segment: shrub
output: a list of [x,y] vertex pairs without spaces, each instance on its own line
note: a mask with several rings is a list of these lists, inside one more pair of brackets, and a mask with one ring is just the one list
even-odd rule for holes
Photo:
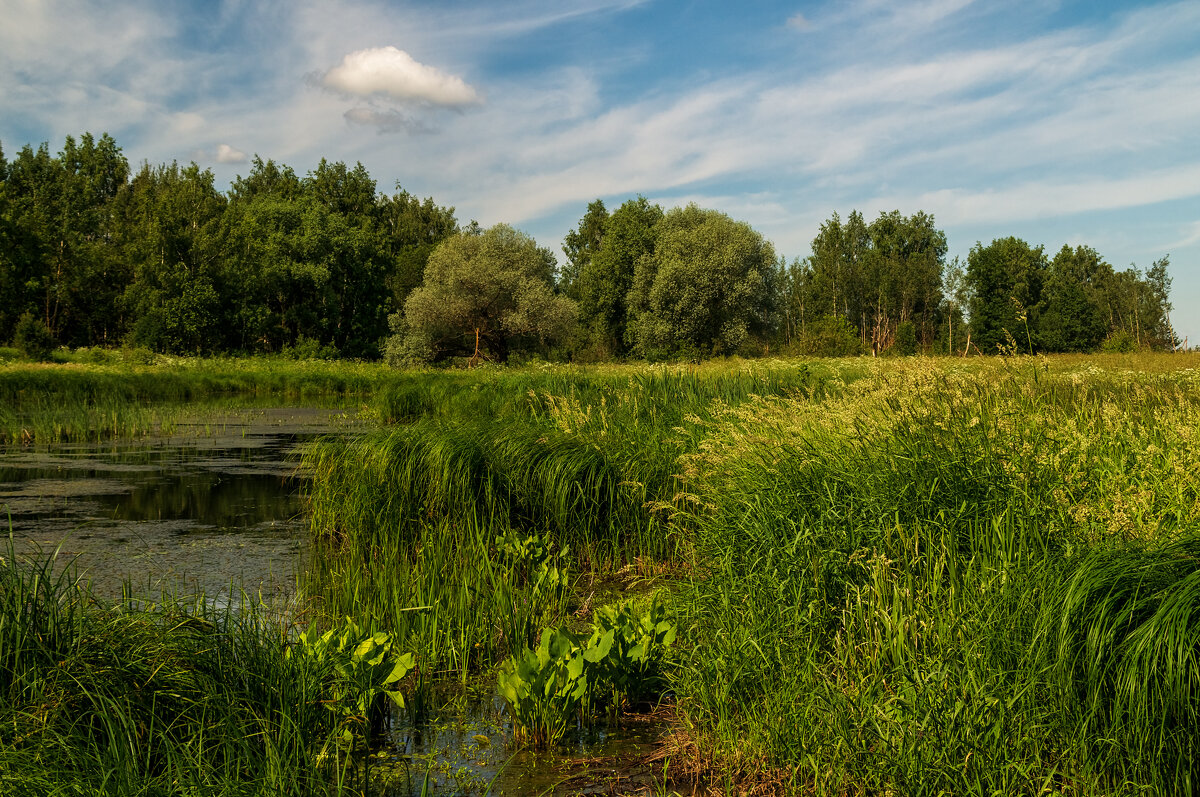
[[41,320],[36,318],[30,313],[26,312],[19,319],[14,332],[13,345],[27,357],[36,361],[47,361],[56,345],[56,341],[53,334]]
[[834,316],[824,316],[807,325],[799,337],[798,342],[801,353],[806,355],[828,357],[855,356],[863,353],[863,346],[858,334],[851,324],[843,318]]
[[1137,347],[1137,340],[1131,333],[1123,329],[1118,329],[1109,334],[1110,335],[1101,342],[1101,350],[1108,353],[1128,353],[1136,351]]

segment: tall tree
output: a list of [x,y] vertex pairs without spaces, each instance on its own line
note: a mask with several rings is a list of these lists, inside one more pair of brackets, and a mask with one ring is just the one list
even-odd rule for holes
[[1099,302],[1098,282],[1112,270],[1092,247],[1080,246],[1073,250],[1065,244],[1050,262],[1037,310],[1035,343],[1039,349],[1052,352],[1087,351],[1095,349],[1109,332]]
[[423,284],[408,297],[402,320],[397,316],[397,338],[389,343],[389,359],[434,359],[456,353],[470,354],[472,362],[484,357],[503,363],[516,344],[561,339],[577,316],[575,302],[554,292],[554,256],[528,236],[502,223],[477,234],[462,232],[442,242],[429,258]]
[[221,221],[226,199],[215,189],[213,173],[192,163],[187,166],[144,166],[116,200],[120,219],[122,260],[131,266],[132,275],[121,302],[131,321],[130,337],[133,342],[158,350],[185,353],[208,352],[222,348],[225,305],[218,293],[223,246]]
[[873,352],[878,353],[890,347],[902,325],[911,324],[920,343],[926,345],[932,342],[936,324],[936,315],[942,299],[942,282],[945,259],[948,248],[945,234],[936,228],[933,216],[920,211],[907,218],[896,211],[880,215],[869,227],[872,249],[871,256],[866,259],[868,293],[866,297],[867,327]]
[[564,238],[563,249],[567,259],[559,276],[559,287],[564,294],[576,301],[580,300],[579,277],[601,248],[609,219],[609,215],[603,201],[599,198],[587,205],[587,210],[577,227],[569,232]]
[[625,354],[629,346],[627,331],[629,320],[628,297],[639,260],[654,255],[659,225],[663,218],[662,208],[640,196],[622,203],[607,220],[599,248],[582,262],[577,282],[581,321],[592,345],[601,353],[618,356]]
[[860,330],[865,342],[867,314],[864,298],[867,294],[867,262],[871,255],[871,241],[870,232],[861,213],[853,210],[844,224],[836,212],[823,224],[812,244],[812,254],[810,260],[811,273],[809,281],[810,304],[813,317],[830,316],[843,318]]
[[60,342],[73,345],[103,342],[107,335],[107,320],[115,316],[112,304],[116,293],[97,289],[113,282],[108,273],[111,263],[107,246],[111,232],[109,203],[128,177],[128,163],[113,139],[105,133],[98,139],[85,132],[78,142],[68,135],[58,156],[52,158],[45,143],[35,150],[26,145],[8,167],[7,179],[11,219],[19,229],[19,237],[37,243],[26,247],[21,278],[26,294],[37,294],[38,314]]
[[1036,328],[1036,318],[1030,316],[1041,298],[1042,286],[1048,266],[1042,246],[1033,247],[1015,236],[996,240],[987,246],[977,243],[968,254],[967,279],[972,294],[970,318],[971,333],[978,350],[992,354],[1013,340],[1023,350],[1032,347],[1032,329]]
[[386,282],[391,294],[393,308],[402,308],[410,293],[421,284],[428,259],[438,244],[459,230],[453,207],[442,207],[435,204],[432,198],[422,200],[397,186],[394,195],[380,197],[378,209],[382,246],[390,264]]
[[695,357],[734,353],[753,338],[769,334],[777,281],[776,262],[773,246],[747,224],[735,221],[723,213],[691,205],[669,211],[659,224],[654,254],[639,258],[628,300],[630,318],[626,336],[636,352],[649,358],[688,356]]

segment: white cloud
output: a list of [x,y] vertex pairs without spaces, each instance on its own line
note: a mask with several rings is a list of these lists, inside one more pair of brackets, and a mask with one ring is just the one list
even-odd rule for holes
[[992,222],[999,223],[1134,207],[1200,196],[1200,162],[1125,177],[1066,180],[1059,179],[1027,182],[999,190],[943,189],[911,195],[898,195],[876,198],[868,202],[869,207],[883,209],[896,207],[925,208],[935,213],[940,221],[949,224]]
[[235,164],[248,162],[248,157],[246,153],[239,150],[226,143],[218,144],[215,156],[216,162],[224,164]]
[[1169,251],[1182,249],[1200,243],[1200,219],[1185,225],[1181,231],[1182,237],[1171,243],[1160,248]]
[[419,62],[406,52],[391,46],[359,50],[346,55],[338,66],[331,69],[322,76],[321,82],[325,87],[350,95],[362,96],[383,95],[396,100],[421,102],[439,106],[458,107],[475,104],[481,101],[476,91],[460,78]]

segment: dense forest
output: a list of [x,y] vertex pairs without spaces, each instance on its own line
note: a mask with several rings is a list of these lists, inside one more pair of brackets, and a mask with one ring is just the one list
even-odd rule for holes
[[322,161],[303,177],[286,165],[259,159],[223,193],[215,187],[213,173],[194,164],[143,165],[134,173],[114,139],[85,133],[52,156],[48,144],[24,147],[9,160],[0,146],[0,340],[29,351],[66,347],[133,345],[173,353],[286,353],[428,362],[454,357],[505,360],[516,354],[578,360],[700,358],[714,355],[1050,352],[1173,348],[1177,342],[1170,324],[1168,259],[1118,272],[1092,248],[1063,246],[1055,255],[1014,237],[974,245],[965,262],[947,260],[947,238],[928,213],[885,213],[869,223],[858,211],[824,222],[808,256],[787,262],[749,225],[694,205],[666,210],[638,196],[610,212],[598,198],[563,241],[564,262],[523,233],[506,226],[459,225],[453,209],[402,191],[383,193],[363,166]]

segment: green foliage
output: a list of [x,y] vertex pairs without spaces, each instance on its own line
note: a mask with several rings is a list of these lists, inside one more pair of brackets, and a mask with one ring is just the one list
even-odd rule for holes
[[793,343],[814,318],[840,317],[850,324],[859,340],[866,341],[872,353],[879,353],[895,346],[901,325],[909,323],[919,346],[931,342],[938,324],[947,244],[945,234],[936,228],[933,217],[920,211],[906,218],[897,211],[882,214],[868,225],[858,211],[852,211],[844,223],[836,212],[822,227],[812,244],[812,254],[805,263],[794,262],[785,276],[781,310],[785,321],[785,343]]
[[588,205],[587,212],[580,221],[576,229],[570,231],[564,238],[563,250],[568,262],[563,268],[558,280],[560,288],[567,296],[579,302],[581,296],[581,288],[580,279],[602,246],[609,220],[609,214],[602,200],[598,199]]
[[778,398],[733,408],[715,423],[681,470],[688,496],[676,506],[705,568],[678,602],[694,640],[673,683],[702,749],[721,753],[731,778],[740,770],[782,779],[790,791],[838,794],[856,790],[913,794],[1036,793],[1051,781],[1076,794],[1188,793],[1195,782],[1196,723],[1194,550],[1167,542],[1200,528],[1200,494],[1189,483],[1197,463],[1189,442],[1199,409],[1190,372],[1141,373],[1052,360],[1025,368],[871,362],[872,373],[819,402]]
[[775,284],[775,255],[772,246],[747,225],[714,210],[702,210],[694,204],[668,212],[658,224],[654,253],[638,259],[627,301],[629,317],[626,337],[635,352],[652,360],[679,357],[697,358],[737,352],[747,340],[765,336],[771,329]]
[[322,631],[312,624],[287,652],[288,656],[304,656],[333,675],[330,686],[331,700],[325,701],[326,707],[339,716],[342,741],[351,743],[361,735],[367,736],[372,723],[371,715],[380,711],[380,700],[385,697],[401,708],[406,705],[397,684],[416,666],[412,652],[400,655],[395,652],[392,635],[384,632],[369,633],[347,616],[341,626]]
[[324,708],[326,672],[308,659],[285,656],[286,624],[249,600],[219,611],[206,602],[132,600],[109,606],[87,591],[54,555],[21,557],[10,544],[0,557],[0,778],[6,794],[304,795],[335,794],[344,773],[335,762],[322,762],[320,753],[333,739],[332,715]]
[[0,443],[37,441],[47,443],[142,436],[168,426],[188,411],[188,402],[285,405],[373,395],[399,375],[381,364],[310,361],[301,362],[280,358],[214,359],[181,358],[158,355],[146,349],[126,348],[114,350],[89,350],[83,355],[73,355],[71,367],[11,363],[0,366]]
[[413,352],[431,350],[438,356],[456,353],[469,354],[474,362],[483,356],[503,363],[515,345],[552,341],[565,337],[576,317],[575,302],[553,293],[553,256],[526,235],[502,224],[478,234],[461,233],[441,243],[430,257],[422,286],[411,293],[405,304],[403,328],[415,343],[388,343],[390,352]]
[[643,196],[633,200],[627,200],[605,220],[599,243],[588,250],[586,260],[581,261],[576,282],[580,311],[580,322],[594,351],[604,356],[621,356],[629,351],[627,330],[630,317],[628,297],[639,260],[654,255],[658,226],[664,216],[661,207],[650,204]]
[[850,323],[840,316],[823,316],[811,322],[800,330],[794,345],[801,354],[824,357],[843,357],[863,354],[863,344],[856,330]]
[[324,345],[315,339],[301,336],[294,346],[284,346],[281,355],[289,359],[302,360],[334,360],[338,358],[338,350],[333,346],[328,344]]
[[1191,793],[1200,783],[1200,702],[1196,697],[1200,690],[1200,538],[1193,533],[1163,545],[1137,546],[1092,552],[1082,557],[1070,574],[1054,587],[1038,620],[1036,657],[1048,673],[1070,742],[1091,777],[1117,784],[1128,782],[1153,784],[1160,793]]
[[1025,344],[1029,327],[1037,325],[1036,319],[1030,319],[1027,314],[1039,302],[1048,265],[1042,247],[1034,247],[1015,237],[994,240],[987,248],[978,243],[968,255],[967,278],[973,287],[970,315],[973,343],[982,352],[993,353],[1006,343],[1005,333]]
[[627,702],[635,702],[659,696],[667,684],[664,668],[666,650],[672,646],[677,636],[677,628],[673,614],[657,594],[646,611],[638,611],[633,603],[624,603],[600,608],[595,614],[593,631],[588,643],[588,649],[607,650],[606,654],[597,659],[593,671],[593,704],[601,702],[598,698],[607,697],[613,711],[620,711]]
[[611,635],[594,645],[582,648],[582,638],[563,628],[546,628],[536,648],[527,648],[515,654],[500,665],[497,677],[499,692],[508,705],[513,724],[514,739],[519,743],[527,743],[536,748],[547,748],[559,740],[588,692],[589,686],[588,664],[595,662],[607,655],[612,639]]
[[657,598],[645,612],[637,612],[630,603],[599,609],[591,635],[573,634],[564,627],[544,629],[537,646],[519,651],[502,663],[498,672],[498,689],[508,705],[516,740],[540,748],[550,747],[562,737],[572,716],[579,713],[583,721],[591,721],[591,712],[607,704],[615,714],[629,701],[660,695],[664,687],[663,656],[676,638],[677,628],[663,603]]
[[911,321],[905,321],[900,323],[897,328],[894,345],[897,353],[903,356],[910,356],[919,353],[919,343],[916,330],[916,325]]
[[29,313],[25,313],[18,321],[13,336],[13,346],[29,359],[37,361],[45,361],[50,359],[50,355],[56,346],[56,342],[54,336],[42,321]]
[[537,535],[522,537],[512,529],[495,538],[497,553],[507,581],[513,587],[512,600],[521,605],[505,618],[506,635],[511,647],[532,642],[538,630],[557,618],[565,601],[570,584],[568,548],[564,547],[554,551]]
[[1138,350],[1137,340],[1132,333],[1124,329],[1118,329],[1111,332],[1101,343],[1101,349],[1106,352],[1111,353],[1130,353]]

